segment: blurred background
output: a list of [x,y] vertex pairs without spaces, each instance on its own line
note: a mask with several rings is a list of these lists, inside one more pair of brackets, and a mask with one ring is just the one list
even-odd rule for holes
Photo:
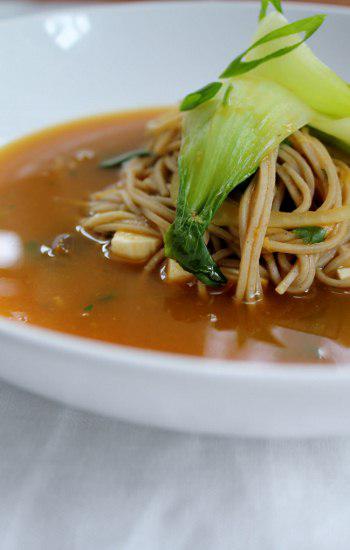
[[[44,9],[52,9],[57,7],[77,5],[86,3],[95,4],[109,3],[121,1],[122,0],[0,0],[0,18],[9,17],[28,13],[32,13]],[[324,3],[350,6],[350,0],[324,0]],[[298,0],[310,3],[313,2],[321,2],[321,0]],[[123,0],[124,2],[141,1],[145,2],[146,0]],[[296,0],[283,0],[286,2],[295,2]],[[236,1],[234,0],[226,0],[229,1]],[[162,0],[157,1],[162,2]]]
[[[52,9],[60,7],[71,6],[87,3],[94,4],[111,3],[121,1],[121,0],[0,0],[0,18],[9,17],[36,12],[45,9]],[[350,0],[324,0],[324,3],[350,6]],[[297,0],[310,3],[320,3],[322,0]],[[141,1],[145,2],[146,0],[123,0],[125,2]],[[284,0],[284,2],[295,2],[296,0]],[[164,0],[159,0],[157,1],[161,2]],[[229,1],[236,1],[234,0],[226,0]]]
[[[0,16],[10,16],[22,13],[36,11],[48,7],[52,8],[53,7],[83,3],[108,3],[117,2],[121,0],[0,0]],[[350,6],[350,0],[326,0],[322,3],[335,4],[340,4]],[[321,0],[300,0],[306,2],[321,2]],[[297,0],[283,0],[286,2],[293,2]],[[124,2],[130,2],[136,0],[124,0]],[[140,1],[148,1],[146,0],[137,0]],[[236,1],[234,0],[226,0],[229,1]],[[157,0],[161,2],[163,0]]]
[[[315,2],[327,4],[337,4],[350,5],[350,0],[298,0],[299,4],[301,2],[299,1],[306,2]],[[51,0],[37,0],[35,1],[30,1],[27,3],[32,4],[51,4],[54,2]],[[102,2],[98,0],[89,0],[87,1],[91,1],[94,3],[103,3],[103,0]],[[107,2],[114,2],[119,1],[121,0],[107,0]],[[286,2],[297,1],[295,0],[283,0]],[[66,3],[70,3],[66,0],[65,4]],[[229,1],[236,1],[234,0],[226,0]],[[128,1],[134,1],[132,0],[125,0]],[[14,3],[17,0],[13,0]],[[74,0],[69,1],[74,2]],[[141,0],[144,1],[148,1],[146,0]],[[163,0],[159,0],[157,1],[161,1]]]
[[[300,1],[305,2],[303,1],[310,2],[315,2],[327,4],[337,4],[350,5],[350,0],[298,0],[300,4]],[[38,4],[53,3],[52,0],[38,0],[31,2],[27,2],[33,4]],[[99,3],[99,1],[99,0],[87,0],[95,3]],[[107,2],[114,2],[119,1],[121,0],[107,0]],[[295,0],[283,0],[287,2],[293,1],[297,1]],[[70,3],[66,0],[65,4],[66,3]],[[226,0],[229,1],[236,1],[234,0]],[[125,0],[128,1],[134,1],[132,0]],[[13,0],[14,3],[17,0]],[[75,0],[70,0],[71,2]],[[142,1],[146,1],[148,0],[144,0]],[[159,0],[157,1],[161,1],[163,0]]]
[[[337,4],[350,5],[350,0],[325,0],[323,3],[333,4]],[[26,3],[33,4],[51,4],[54,2],[51,0],[37,0],[35,1],[29,1]],[[303,0],[301,1],[312,2],[317,2],[321,3],[321,1],[323,0]],[[108,0],[106,1],[113,2],[118,1],[120,0]],[[286,0],[284,1],[290,2],[296,0]],[[95,0],[94,3],[98,3],[99,1],[100,0]],[[14,4],[17,0],[12,0]],[[128,1],[134,1],[132,0],[125,0]],[[94,1],[92,0],[87,0],[90,1]],[[71,0],[71,2],[73,1],[75,0]],[[142,1],[146,1],[148,0],[144,0]],[[68,2],[66,1],[66,3],[70,3]],[[158,0],[161,1],[163,0]],[[21,2],[24,3],[26,2]]]
[[[97,4],[110,3],[124,1],[125,3],[137,1],[145,2],[149,0],[0,0],[0,18],[12,17],[18,15],[33,13],[43,10],[59,8],[87,3],[92,4]],[[285,3],[291,3],[296,1],[300,2],[313,3],[337,4],[341,5],[350,6],[350,0],[324,0],[322,3],[322,0],[284,0]],[[164,0],[155,0],[161,2]],[[225,0],[228,1],[236,1],[234,0]],[[214,2],[217,0],[210,0]]]

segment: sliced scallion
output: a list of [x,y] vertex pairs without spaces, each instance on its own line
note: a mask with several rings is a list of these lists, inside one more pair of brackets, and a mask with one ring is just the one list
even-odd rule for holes
[[191,110],[205,102],[213,98],[219,91],[223,84],[220,82],[212,82],[200,89],[187,95],[183,100],[180,105],[180,111],[186,111]]
[[261,0],[261,7],[259,16],[259,20],[262,20],[266,15],[269,3],[271,3],[278,12],[283,13],[283,12],[280,0]]
[[302,227],[294,229],[293,231],[297,236],[303,240],[305,244],[316,244],[324,241],[328,230],[322,227],[312,226],[305,226],[307,227]]

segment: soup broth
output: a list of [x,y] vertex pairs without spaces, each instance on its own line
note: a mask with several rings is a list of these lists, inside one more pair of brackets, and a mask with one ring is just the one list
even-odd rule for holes
[[0,157],[0,314],[21,323],[29,323],[80,336],[141,348],[216,358],[295,362],[343,362],[350,359],[350,296],[347,292],[326,289],[318,285],[302,297],[280,296],[272,290],[265,293],[264,300],[254,305],[238,305],[229,292],[215,292],[204,302],[191,285],[172,285],[162,282],[159,269],[152,273],[145,273],[136,265],[113,261],[107,257],[100,243],[87,240],[77,228],[89,194],[114,182],[117,172],[98,168],[102,158],[143,146],[146,122],[159,112],[153,110],[97,117],[60,126],[21,140],[3,149]]

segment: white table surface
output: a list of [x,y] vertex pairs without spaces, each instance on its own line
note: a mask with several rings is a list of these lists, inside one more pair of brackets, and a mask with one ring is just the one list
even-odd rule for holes
[[[350,439],[300,441],[255,441],[184,435],[143,428],[72,410],[0,383],[0,550],[350,550]],[[0,1],[0,18],[40,8],[30,2]]]

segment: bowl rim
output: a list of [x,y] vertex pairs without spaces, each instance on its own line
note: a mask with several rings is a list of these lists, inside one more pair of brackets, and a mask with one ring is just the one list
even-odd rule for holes
[[[350,362],[335,365],[329,362],[319,363],[311,363],[295,362],[291,363],[226,359],[218,359],[164,352],[110,343],[65,333],[31,324],[24,324],[0,315],[0,337],[4,336],[20,344],[25,343],[48,352],[58,351],[82,358],[120,362],[135,370],[147,368],[154,372],[186,374],[195,377],[218,377],[232,380],[252,377],[257,378],[262,382],[281,381],[286,380],[303,382],[336,380],[350,381]],[[89,15],[125,11],[129,12],[158,10],[165,11],[171,7],[177,9],[202,6],[213,7],[214,3],[210,0],[168,0],[164,2],[157,1],[110,4],[95,5],[83,4],[75,6],[65,6],[46,9],[37,13],[6,17],[0,21],[0,28],[16,26],[18,23],[27,24],[39,22],[56,15],[74,15],[83,11]],[[300,2],[294,2],[287,6],[287,10],[317,12],[324,10],[333,13],[350,15],[350,6],[336,6],[328,4],[308,4]],[[223,6],[234,5],[236,9],[245,8],[257,9],[260,3],[255,0],[239,1],[232,3],[227,0],[217,0],[214,5],[218,9]]]
[[75,356],[81,359],[105,361],[109,363],[121,363],[135,371],[146,367],[148,371],[159,372],[169,372],[189,375],[193,377],[217,377],[233,380],[245,378],[258,378],[263,382],[288,380],[305,382],[335,380],[350,381],[350,363],[335,364],[331,363],[290,363],[244,360],[218,359],[165,352],[110,343],[57,331],[32,324],[23,323],[0,316],[0,337],[5,336],[12,341],[33,346],[40,351],[65,353],[71,356]]

